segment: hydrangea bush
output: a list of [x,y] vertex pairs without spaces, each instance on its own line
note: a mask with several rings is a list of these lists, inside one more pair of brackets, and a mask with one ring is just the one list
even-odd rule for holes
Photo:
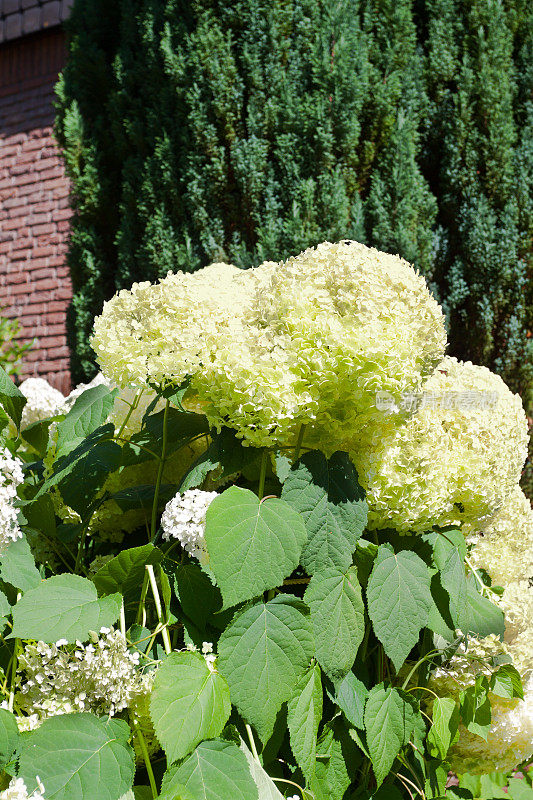
[[509,773],[533,759],[533,511],[517,485],[527,450],[526,419],[519,399],[489,370],[447,357],[442,313],[423,280],[403,259],[345,241],[322,244],[280,264],[266,263],[244,273],[229,264],[214,264],[193,275],[170,274],[157,284],[137,284],[112,299],[95,322],[93,344],[103,373],[65,398],[42,381],[27,381],[18,388],[1,372],[0,559],[1,642],[0,798],[45,800],[397,800],[403,798],[533,797],[527,770],[509,779]]

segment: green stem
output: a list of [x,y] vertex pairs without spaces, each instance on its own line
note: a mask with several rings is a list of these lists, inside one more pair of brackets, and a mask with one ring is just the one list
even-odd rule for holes
[[86,538],[88,533],[89,521],[83,528],[81,536],[75,563],[74,574],[78,574],[80,567]]
[[298,460],[302,446],[306,428],[306,424],[301,424],[295,448],[294,453],[294,463]]
[[163,626],[161,631],[166,654],[168,655],[172,652],[172,648],[168,631],[166,624],[167,624],[163,617],[162,605],[157,584],[153,565],[147,565],[146,570],[148,574],[151,587],[154,598],[159,623]]
[[157,800],[158,796],[158,791],[146,743],[139,724],[135,717],[135,713],[131,713],[131,719],[135,734],[136,735],[140,746],[148,776],[153,800]]
[[131,404],[127,404],[130,406],[127,414],[120,428],[118,433],[118,437],[121,437],[128,422],[133,412],[137,407],[139,403],[140,398],[144,390],[142,387],[136,394]]
[[432,650],[423,657],[417,661],[413,667],[408,674],[402,686],[402,690],[405,690],[410,680],[413,675],[417,670],[421,664],[430,659],[440,651],[437,650]]
[[167,398],[164,411],[163,420],[163,431],[161,457],[160,457],[154,493],[154,497],[152,509],[150,538],[150,542],[154,539],[156,531],[157,514],[160,489],[166,456],[168,434],[167,427],[168,413],[170,405],[169,401]]
[[141,624],[144,628],[146,621],[146,613],[145,604],[148,587],[149,583],[149,579],[148,572],[145,571],[141,592],[141,596],[140,599],[136,619],[136,624]]
[[259,481],[258,490],[258,496],[260,500],[263,498],[265,484],[267,464],[268,454],[267,450],[263,449],[262,456],[261,464]]
[[258,764],[261,764],[253,734],[252,730],[250,725],[246,723],[245,726],[248,736],[252,753],[254,757]]

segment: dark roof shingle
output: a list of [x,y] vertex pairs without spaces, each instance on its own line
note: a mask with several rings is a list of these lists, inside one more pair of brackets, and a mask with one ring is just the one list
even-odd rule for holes
[[60,24],[68,18],[74,0],[0,0],[0,43],[18,38],[25,35],[54,27]]

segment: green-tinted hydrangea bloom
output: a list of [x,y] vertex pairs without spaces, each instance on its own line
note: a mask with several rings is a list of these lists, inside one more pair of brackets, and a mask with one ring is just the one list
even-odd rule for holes
[[423,401],[418,409],[403,425],[393,425],[395,414],[386,415],[381,429],[376,426],[369,446],[360,447],[357,440],[348,446],[366,492],[369,505],[369,528],[393,528],[401,532],[426,530],[432,527],[473,523],[492,517],[517,485],[527,453],[527,419],[519,396],[512,393],[499,376],[485,368],[446,357],[425,384]]

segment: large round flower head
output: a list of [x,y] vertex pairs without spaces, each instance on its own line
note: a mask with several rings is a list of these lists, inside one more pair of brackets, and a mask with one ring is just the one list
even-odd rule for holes
[[242,312],[247,302],[247,294],[244,289],[246,273],[229,264],[216,263],[194,273],[169,273],[164,279],[153,285],[148,282],[135,283],[130,290],[122,290],[104,306],[102,314],[95,319],[92,343],[104,374],[121,386],[142,386],[150,382],[160,385],[169,382],[179,384],[186,378],[196,375],[209,355],[211,337]]
[[507,772],[533,756],[533,678],[531,678],[524,688],[524,700],[515,699],[509,700],[491,695],[492,722],[486,742],[483,738],[468,731],[462,724],[459,728],[459,739],[449,752],[449,759],[452,770],[457,773],[485,774],[495,771]]
[[24,379],[19,388],[27,400],[22,413],[21,428],[23,429],[36,422],[38,422],[61,412],[65,399],[62,393],[50,385],[44,378],[31,378]]
[[369,528],[394,528],[400,532],[426,530],[434,526],[460,525],[490,518],[505,501],[517,484],[527,453],[527,420],[519,396],[512,393],[499,376],[484,368],[446,356],[425,384],[418,410],[403,424],[377,430],[371,446],[362,448],[352,444],[351,453],[369,502]]
[[266,262],[255,269],[243,271],[226,264],[215,264],[193,274],[170,274],[156,285],[135,284],[129,292],[123,290],[107,304],[96,322],[92,341],[104,373],[122,385],[160,384],[190,382],[184,404],[206,414],[210,423],[218,428],[227,424],[249,443],[257,446],[293,442],[301,425],[308,425],[310,440],[324,430],[330,441],[345,441],[348,429],[361,435],[383,420],[375,406],[377,392],[389,391],[398,401],[403,392],[417,390],[443,354],[446,340],[442,312],[429,293],[424,280],[404,261],[352,242],[325,243],[281,264]]
[[429,292],[425,280],[404,260],[353,241],[342,241],[335,244],[326,242],[285,261],[269,274],[269,285],[257,293],[254,307],[257,323],[284,337],[291,367],[308,388],[316,403],[316,424],[331,441],[346,441],[347,431],[364,438],[381,417],[376,412],[376,394],[387,391],[399,403],[405,393],[418,390],[424,378],[431,373],[444,354],[446,339],[442,310]]
[[476,567],[485,569],[490,575],[494,584],[504,586],[513,581],[527,581],[533,578],[533,511],[530,500],[525,496],[518,484],[513,489],[505,501],[488,522],[466,526],[463,530],[468,539],[474,546],[471,553],[471,560]]

